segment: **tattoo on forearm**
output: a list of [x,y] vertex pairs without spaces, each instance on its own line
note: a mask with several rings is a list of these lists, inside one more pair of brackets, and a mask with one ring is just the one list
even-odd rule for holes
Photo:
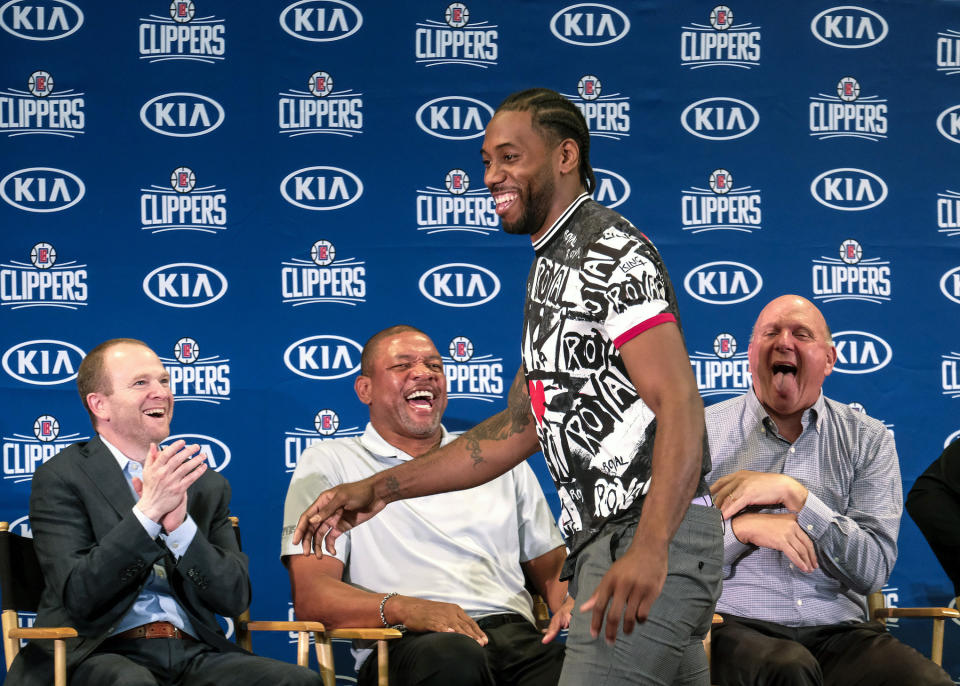
[[480,466],[484,462],[480,440],[495,441],[504,440],[515,434],[522,433],[529,426],[531,417],[530,402],[525,380],[522,373],[518,373],[508,393],[508,405],[507,409],[488,419],[464,434],[474,467]]
[[386,478],[385,484],[389,492],[395,494],[399,492],[399,484],[396,477],[391,476]]

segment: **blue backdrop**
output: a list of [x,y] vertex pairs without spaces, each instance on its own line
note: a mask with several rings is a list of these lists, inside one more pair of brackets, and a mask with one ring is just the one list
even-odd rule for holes
[[[616,207],[658,243],[677,287],[691,361],[707,403],[748,390],[748,332],[762,304],[787,291],[802,294],[819,304],[835,333],[840,359],[825,391],[884,421],[896,435],[905,489],[960,431],[960,324],[960,4],[953,2],[766,3],[752,0],[726,6],[697,2],[375,2],[316,0],[294,2],[10,0],[0,5],[0,427],[3,458],[0,516],[26,532],[30,479],[38,463],[92,432],[75,392],[75,369],[86,350],[113,336],[147,340],[169,366],[178,402],[173,433],[205,444],[212,465],[230,479],[252,562],[255,618],[288,616],[289,582],[277,556],[283,493],[299,452],[314,440],[360,432],[367,416],[351,390],[363,340],[385,325],[407,321],[429,332],[447,359],[450,429],[464,429],[498,409],[517,365],[523,288],[532,253],[525,239],[503,235],[482,180],[479,144],[494,107],[510,92],[538,84],[557,89],[581,106],[590,126],[600,202]],[[903,519],[899,560],[885,592],[893,605],[946,605],[953,590],[915,526]],[[892,631],[925,651],[929,626],[903,621]],[[947,628],[947,668],[960,677],[960,626]],[[289,659],[288,637],[257,637],[259,652]],[[547,484],[541,457],[533,465]]]

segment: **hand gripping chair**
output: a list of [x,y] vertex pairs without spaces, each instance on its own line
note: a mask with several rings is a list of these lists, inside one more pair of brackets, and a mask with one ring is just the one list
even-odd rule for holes
[[20,628],[19,623],[19,612],[36,612],[44,585],[42,573],[33,546],[32,539],[23,537],[10,532],[8,522],[0,522],[0,586],[2,590],[2,621],[3,647],[7,671],[19,652],[21,639],[54,640],[54,674],[53,683],[57,686],[66,686],[66,648],[65,639],[78,636],[77,631],[69,627],[42,627]]
[[[309,645],[311,634],[313,635],[320,674],[325,686],[335,686],[336,680],[332,643],[332,639],[350,639],[371,640],[377,642],[378,676],[378,685],[384,686],[388,685],[388,654],[387,641],[401,637],[402,633],[395,629],[383,628],[361,628],[327,629],[321,622],[301,621],[250,621],[249,609],[234,620],[237,644],[247,650],[251,650],[252,640],[251,631],[281,631],[298,633],[297,650],[297,665],[309,666]],[[242,548],[238,517],[230,517],[237,539],[238,547]]]

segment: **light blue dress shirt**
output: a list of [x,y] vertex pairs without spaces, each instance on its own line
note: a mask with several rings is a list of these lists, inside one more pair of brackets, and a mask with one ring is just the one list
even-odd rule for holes
[[[172,594],[166,570],[158,561],[131,608],[117,625],[113,634],[119,633],[131,628],[157,621],[168,621],[188,634],[196,636],[191,622]],[[186,552],[196,533],[198,527],[188,513],[185,520],[172,534],[162,533],[162,528],[160,524],[151,520],[134,505],[133,512],[151,538],[160,536],[177,561]],[[140,500],[133,486],[133,478],[143,479],[143,466],[138,462],[129,459],[100,435],[103,442],[114,456],[128,483],[135,500]]]

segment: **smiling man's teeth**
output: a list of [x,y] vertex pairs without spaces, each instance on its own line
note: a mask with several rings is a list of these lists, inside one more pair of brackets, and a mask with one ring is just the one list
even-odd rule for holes
[[157,409],[152,409],[145,411],[145,414],[152,417],[160,417],[164,416],[165,412],[162,408],[155,408]]
[[407,398],[408,401],[423,399],[432,401],[434,397],[433,393],[427,390],[418,390],[408,395]]
[[517,199],[518,195],[516,192],[508,192],[504,193],[494,194],[494,198],[496,206],[496,211],[499,212],[512,202]]

